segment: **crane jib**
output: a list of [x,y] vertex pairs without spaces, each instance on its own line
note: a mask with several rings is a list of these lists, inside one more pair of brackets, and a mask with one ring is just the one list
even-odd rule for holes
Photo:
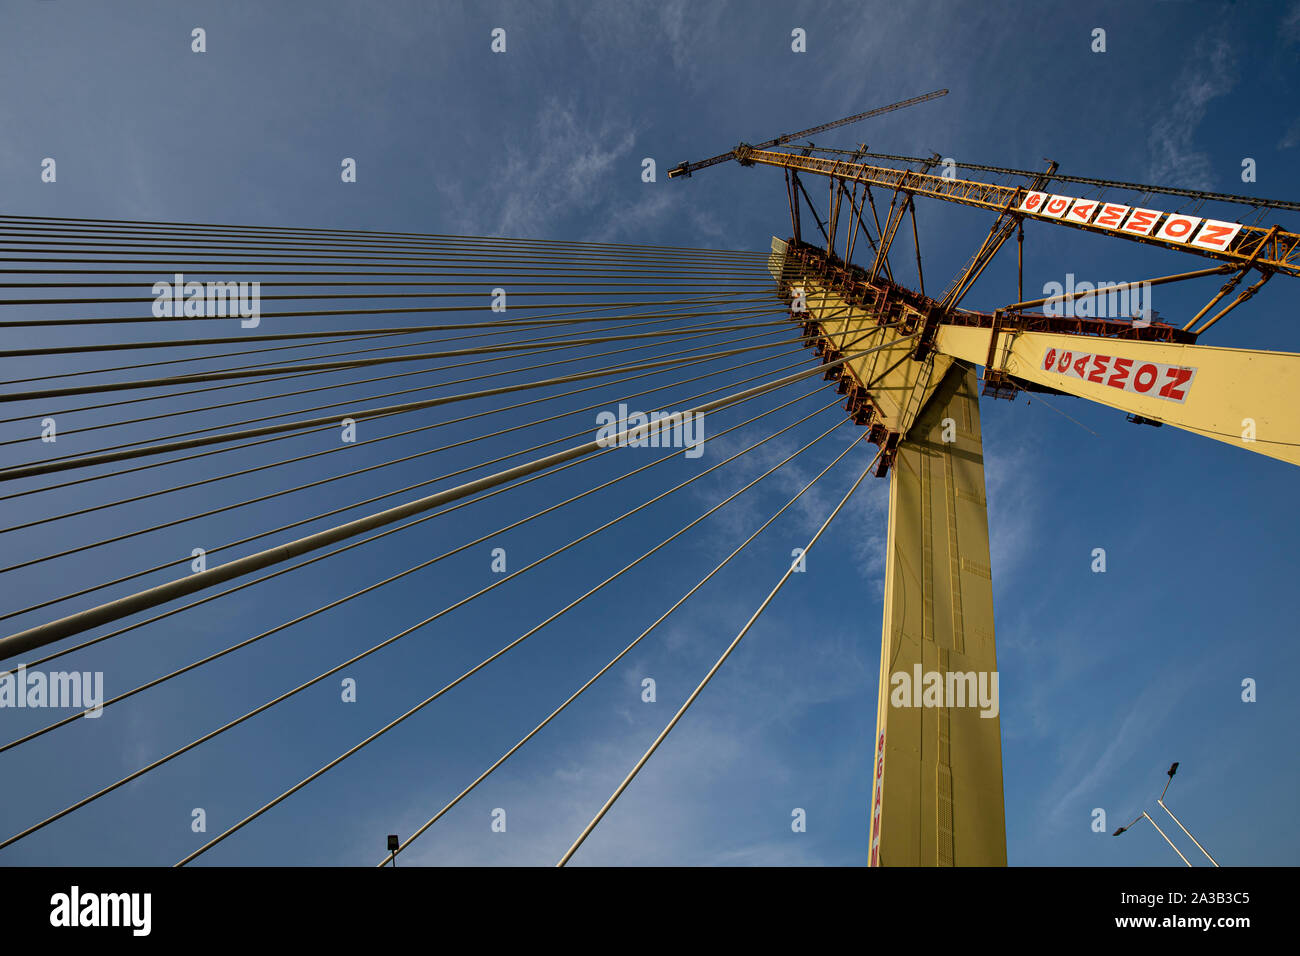
[[1242,224],[1099,201],[1033,191],[1026,193],[1018,208],[1021,212],[1091,226],[1118,233],[1154,237],[1174,243],[1182,243],[1217,252],[1228,252],[1242,229]]
[[796,139],[854,123],[858,121],[904,108],[947,95],[948,89],[941,89],[904,100],[800,131],[779,136],[753,146],[743,143],[736,150],[693,163],[685,161],[670,169],[667,174],[669,179],[691,175],[693,171],[736,158],[744,165],[754,165],[745,161],[749,151],[787,144]]

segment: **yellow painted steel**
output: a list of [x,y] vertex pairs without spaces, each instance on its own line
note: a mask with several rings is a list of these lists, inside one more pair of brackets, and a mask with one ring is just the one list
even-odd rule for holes
[[936,355],[926,362],[914,362],[910,357],[915,345],[913,337],[892,329],[879,328],[876,316],[861,308],[849,308],[840,297],[810,281],[795,285],[795,292],[803,291],[810,316],[817,321],[827,339],[841,352],[852,352],[887,344],[887,348],[847,363],[861,382],[868,386],[882,422],[892,431],[904,432],[951,364],[949,356]]
[[[1176,344],[1036,332],[1002,332],[999,339],[993,366],[1011,375],[1294,464],[1300,464],[1300,354],[1188,344]],[[946,355],[978,366],[988,361],[990,329],[941,324],[935,347]],[[1133,390],[1133,377],[1148,364],[1158,372],[1153,381],[1149,372],[1141,377],[1140,384],[1152,383],[1142,392]],[[1170,368],[1195,371],[1189,381],[1175,384]],[[1054,349],[1056,358],[1050,371],[1043,368],[1045,357]],[[1075,365],[1085,355],[1091,360],[1075,372]],[[1067,352],[1071,357],[1063,372],[1059,367]],[[1159,394],[1165,389],[1182,401]],[[1093,355],[1107,361],[1094,363]]]
[[[885,591],[869,862],[875,866],[989,866],[1006,864],[1004,809],[991,574],[977,383],[974,371],[950,367],[899,449],[891,475]],[[937,697],[921,690],[939,688]]]
[[[999,710],[978,707],[980,681],[996,703],[996,664],[987,514],[977,388],[975,373],[936,353],[923,363],[910,358],[915,339],[877,326],[874,315],[853,307],[809,277],[795,278],[794,295],[803,294],[808,314],[834,346],[844,353],[893,341],[894,346],[848,363],[861,382],[867,385],[878,414],[888,428],[904,434],[890,477],[890,500],[869,859],[871,865],[1006,865]],[[928,700],[922,690],[928,674],[938,674],[943,694]],[[773,276],[782,276],[784,244],[773,240]],[[958,703],[948,692],[972,690],[976,692]],[[919,686],[899,694],[903,681]]]
[[1033,212],[1019,208],[1028,190],[1023,186],[1007,186],[913,171],[769,150],[752,149],[746,155],[753,163],[832,177],[848,183],[863,183],[971,206],[998,213],[1010,211],[1017,216],[1244,265],[1250,262],[1293,276],[1300,276],[1300,233],[1243,224],[1232,249],[1221,251],[1209,250],[1189,243],[1163,238],[1156,232],[1146,235],[1104,227],[1095,222],[1085,223],[1041,211]]
[[[1006,865],[1006,851],[996,653],[983,456],[975,366],[982,366],[1295,464],[1300,464],[1300,354],[1122,339],[941,324],[927,360],[913,360],[915,337],[877,327],[877,318],[865,309],[849,307],[814,276],[790,273],[785,243],[773,238],[770,267],[840,353],[886,344],[891,346],[848,364],[873,401],[873,420],[902,435],[890,475],[890,500],[869,854],[870,865]],[[940,183],[933,177],[836,163],[832,168],[755,150],[755,160],[868,182],[887,182],[913,191],[979,206],[1006,208],[1014,200],[985,185]],[[1282,271],[1300,274],[1300,236],[1247,227],[1235,253],[1215,257],[1232,261],[1257,252]],[[903,304],[905,324],[916,329],[924,318]]]

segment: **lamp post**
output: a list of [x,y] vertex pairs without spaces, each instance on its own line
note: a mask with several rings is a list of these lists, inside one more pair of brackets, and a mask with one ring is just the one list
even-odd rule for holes
[[1126,826],[1118,828],[1112,835],[1118,836],[1130,828],[1142,818],[1146,818],[1156,829],[1165,840],[1169,844],[1188,867],[1193,866],[1182,853],[1178,849],[1150,816],[1144,811],[1133,822]]
[[1167,772],[1168,778],[1165,788],[1157,802],[1210,861],[1214,866],[1219,867],[1217,862],[1172,812],[1165,804],[1163,799],[1179,766],[1179,762],[1174,762]]
[[[1163,799],[1179,766],[1179,762],[1173,762],[1167,772],[1168,779],[1164,789],[1157,801],[1158,805],[1165,811],[1210,861],[1214,866],[1219,867],[1217,862],[1172,812],[1165,804]],[[1187,866],[1193,866],[1144,809],[1139,817],[1135,818],[1129,825],[1118,828],[1112,835],[1118,836],[1130,828],[1144,817],[1153,825],[1165,840],[1175,851]]]

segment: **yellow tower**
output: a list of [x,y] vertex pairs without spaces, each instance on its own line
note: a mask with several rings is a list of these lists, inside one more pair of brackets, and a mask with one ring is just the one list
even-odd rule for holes
[[1006,856],[997,671],[983,456],[975,372],[951,366],[899,446],[890,478],[889,520],[869,857],[871,865],[1006,865]]
[[786,243],[773,237],[770,268],[827,358],[885,346],[867,356],[848,360],[841,390],[868,403],[861,423],[898,439],[881,438],[892,459],[869,861],[873,865],[1006,865],[999,708],[987,513],[977,385],[975,371],[938,352],[916,360],[914,339],[898,323],[924,321],[923,312],[905,303],[891,302],[884,310],[850,305],[815,273],[788,259]]

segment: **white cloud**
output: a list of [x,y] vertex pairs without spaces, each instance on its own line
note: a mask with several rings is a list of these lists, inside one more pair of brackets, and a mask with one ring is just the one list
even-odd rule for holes
[[714,215],[695,206],[687,192],[665,182],[666,169],[656,169],[656,183],[641,182],[642,158],[635,149],[642,133],[641,124],[621,113],[596,114],[575,100],[550,97],[539,112],[532,128],[507,141],[504,161],[491,178],[489,187],[468,195],[453,181],[440,182],[439,189],[464,233],[538,238],[557,237],[599,242],[643,241],[647,233],[686,223],[701,242],[726,239],[726,231]]
[[[780,733],[815,706],[859,694],[875,670],[875,662],[861,659],[856,636],[831,634],[822,642],[800,646],[798,675],[774,659],[759,662],[739,648],[574,857],[574,865],[817,865],[831,862],[813,838],[791,832],[787,808],[772,813],[755,794],[801,784]],[[526,747],[548,753],[532,755],[534,766],[523,750],[402,854],[399,865],[553,865],[627,774],[694,685],[676,680],[660,684],[660,704],[642,710],[631,722],[599,720],[597,734],[583,718],[577,747],[562,727],[549,728]],[[702,674],[754,608],[744,600],[724,598],[696,605],[703,612],[687,626],[690,668]],[[377,860],[372,836],[399,820],[411,830],[439,807],[407,801],[397,814],[384,810],[382,820],[357,828],[367,842],[344,848],[347,860]],[[493,808],[507,810],[507,832],[492,834],[489,825]],[[779,618],[769,625],[773,633],[791,632]],[[754,832],[770,834],[755,841]]]
[[1009,575],[1024,558],[1029,547],[1034,542],[1033,531],[1039,501],[1030,477],[1034,460],[1033,448],[1024,440],[1009,441],[1003,431],[992,443],[986,430],[984,437],[985,492],[988,509],[990,559],[994,581]]
[[1195,132],[1205,116],[1210,101],[1229,92],[1235,83],[1235,58],[1227,41],[1222,38],[1201,38],[1187,60],[1189,64],[1171,86],[1180,92],[1172,104],[1160,106],[1153,119],[1147,145],[1151,155],[1148,176],[1154,181],[1194,189],[1211,189],[1215,183],[1208,154],[1195,148]]
[[625,119],[596,118],[572,101],[563,102],[553,97],[546,101],[530,134],[507,142],[505,164],[491,177],[490,186],[470,198],[450,184],[439,184],[444,196],[452,205],[457,219],[465,224],[461,231],[507,236],[543,237],[555,234],[558,221],[576,215],[599,221],[608,194],[610,177],[622,174],[638,176],[639,166],[631,155],[637,134],[636,126]]
[[1288,149],[1300,145],[1300,119],[1296,119],[1289,127],[1278,145],[1278,149]]
[[[1054,779],[1043,787],[1040,794],[1042,827],[1057,833],[1079,817],[1079,804],[1097,805],[1117,788],[1116,777],[1125,762],[1149,746],[1153,737],[1192,683],[1197,671],[1204,671],[1204,667],[1164,674],[1162,680],[1150,684],[1133,701],[1127,712],[1121,718],[1101,719],[1086,726],[1075,723],[1071,732],[1062,735],[1057,753],[1066,759]],[[1113,810],[1122,816],[1127,813],[1129,804],[1136,805],[1151,782],[1143,779],[1124,786],[1127,795],[1118,802],[1111,800]]]
[[1294,2],[1283,17],[1281,25],[1281,34],[1289,43],[1300,43],[1300,2]]

